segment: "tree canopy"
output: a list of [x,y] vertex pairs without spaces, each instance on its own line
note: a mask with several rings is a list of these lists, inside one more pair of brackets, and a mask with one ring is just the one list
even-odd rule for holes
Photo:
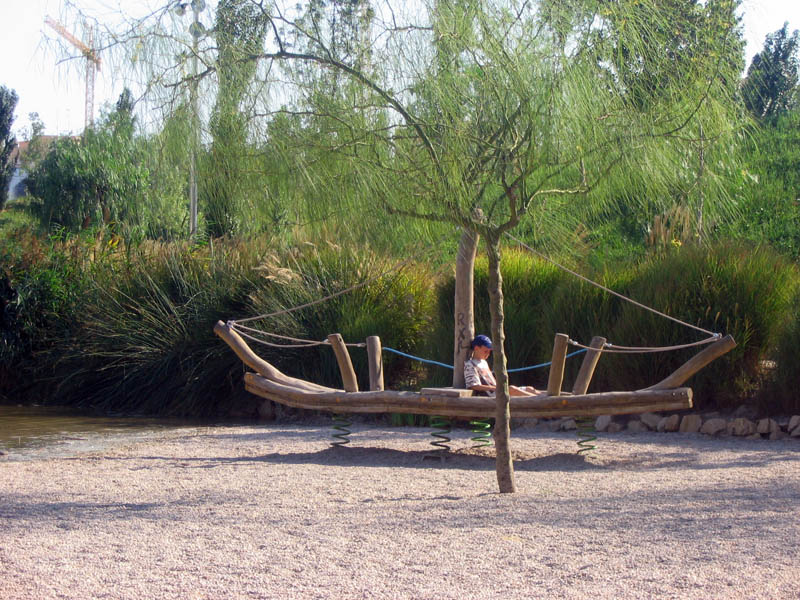
[[0,86],[0,211],[3,207],[8,198],[9,186],[16,165],[11,162],[11,154],[17,146],[16,138],[11,132],[11,127],[14,120],[14,111],[18,101],[18,97],[15,91],[9,89],[4,86]]
[[759,119],[767,119],[782,114],[791,108],[797,101],[796,91],[800,66],[798,51],[800,40],[800,32],[796,30],[789,34],[787,21],[780,30],[767,35],[762,51],[754,56],[742,86],[742,94],[746,106],[752,115]]

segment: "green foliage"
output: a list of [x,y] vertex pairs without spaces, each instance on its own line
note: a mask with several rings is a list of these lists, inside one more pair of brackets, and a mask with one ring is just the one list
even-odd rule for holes
[[742,94],[745,105],[752,115],[759,119],[766,119],[777,116],[790,109],[795,99],[794,93],[797,85],[800,66],[798,59],[798,49],[800,42],[800,33],[797,29],[789,35],[787,21],[781,29],[767,36],[762,51],[754,56],[746,77],[742,85]]
[[[684,86],[687,81],[698,81],[697,76],[712,65],[716,72],[710,81],[717,94],[723,90],[728,96],[734,93],[744,64],[742,58],[744,41],[738,27],[736,12],[740,4],[738,0],[717,0],[708,2],[686,1],[666,1],[656,11],[651,3],[630,0],[621,2],[607,3],[599,7],[599,16],[609,24],[607,30],[599,34],[606,37],[608,63],[611,74],[621,82],[627,103],[639,110],[655,104],[676,102],[677,98],[686,93]],[[626,30],[636,30],[640,35],[628,36]],[[595,19],[595,14],[589,11],[586,15],[589,21]]]
[[[113,111],[105,115],[94,128],[87,129],[81,138],[61,138],[51,144],[43,158],[36,163],[28,181],[28,189],[33,198],[29,206],[44,227],[59,227],[74,232],[93,226],[107,226],[127,240],[158,239],[174,239],[188,232],[185,192],[186,179],[185,150],[176,150],[174,141],[182,130],[180,114],[168,122],[163,132],[149,140],[136,134],[136,121],[133,115],[130,93],[125,89]],[[185,136],[180,142],[185,149]]]
[[144,213],[145,200],[149,174],[145,166],[144,148],[133,137],[133,122],[129,111],[112,112],[97,128],[88,128],[81,139],[61,138],[51,145],[45,157],[30,175],[28,183],[29,192],[40,202],[34,208],[43,224],[63,227],[73,232],[91,225],[117,223],[125,233],[143,224],[149,216]]
[[[262,240],[195,245],[142,243],[133,248],[93,232],[44,239],[19,231],[0,244],[2,321],[0,393],[18,398],[84,406],[108,412],[214,416],[246,402],[240,360],[210,331],[215,321],[280,311],[324,298],[390,271],[396,260],[363,247],[322,244],[279,247]],[[689,380],[698,408],[733,407],[759,391],[769,412],[795,410],[798,388],[795,379],[797,319],[793,309],[800,280],[797,269],[770,251],[720,244],[709,248],[683,247],[654,254],[641,263],[587,274],[611,289],[700,327],[733,335],[739,346]],[[508,249],[503,259],[509,369],[549,362],[554,333],[562,332],[585,344],[597,334],[618,345],[653,346],[680,344],[704,337],[700,334],[626,303],[524,252]],[[248,324],[273,334],[323,341],[329,333],[340,332],[347,342],[363,342],[368,335],[380,335],[383,345],[450,364],[453,358],[453,277],[441,279],[427,262],[417,261],[359,288],[316,305]],[[601,359],[590,391],[635,389],[651,385],[674,370],[698,349],[638,356],[607,354]],[[255,350],[288,374],[339,387],[340,375],[330,347],[281,348],[253,343]],[[451,371],[384,353],[386,384],[392,388],[450,383]],[[488,332],[487,263],[482,258],[476,268],[476,327]],[[548,369],[511,373],[512,383],[545,386]],[[365,348],[349,348],[362,390],[368,387]],[[565,389],[571,385],[581,361],[579,356],[567,362]],[[763,380],[762,359],[776,361],[775,378]],[[290,341],[266,337],[272,343],[289,345]]]
[[721,225],[718,233],[719,237],[742,238],[757,244],[767,244],[787,255],[796,259],[800,256],[800,106],[760,124],[747,139],[741,150],[742,167],[739,172],[739,214],[736,218]]
[[[792,307],[790,301],[798,283],[796,268],[773,253],[764,249],[749,249],[739,244],[722,244],[708,248],[697,246],[682,247],[654,257],[637,267],[628,284],[617,286],[618,291],[664,313],[710,331],[731,334],[737,342],[737,348],[704,369],[689,382],[695,391],[695,406],[733,408],[752,393],[760,377],[760,361],[771,353],[783,320]],[[667,346],[705,337],[702,333],[692,333],[680,326],[625,302],[618,311],[609,340],[622,345]],[[627,381],[629,386],[643,387],[665,377],[691,356],[696,350],[660,354],[656,360],[649,356],[619,356],[609,361],[608,379],[612,382]]]
[[[389,273],[369,284],[311,307],[266,321],[261,326],[275,333],[312,340],[323,340],[331,333],[341,333],[345,341],[363,343],[369,335],[379,335],[383,345],[407,352],[415,352],[427,335],[430,324],[429,318],[433,295],[430,272],[424,265],[417,263],[395,272],[390,272],[396,265],[387,257],[377,255],[367,248],[324,243],[318,245],[304,244],[291,251],[280,261],[275,257],[264,262],[259,268],[262,279],[258,289],[252,293],[253,310],[260,314],[266,314],[315,301],[370,280],[383,273]],[[264,355],[302,377],[337,387],[342,386],[338,367],[330,348],[324,346],[319,348],[284,351],[265,348]],[[398,380],[408,368],[408,361],[386,353],[384,370],[387,381]],[[353,348],[350,352],[362,389],[368,389],[366,353],[364,348]]]
[[193,249],[187,246],[163,246],[144,244],[128,255],[119,255],[99,267],[91,287],[74,335],[59,348],[61,375],[68,373],[51,401],[88,407],[105,412],[174,415],[208,415],[225,414],[233,402],[242,397],[241,366],[227,354],[210,329],[220,316],[241,312],[246,304],[246,296],[252,285],[248,279],[259,249],[248,252],[235,245],[214,249]]
[[259,189],[258,184],[253,185],[255,165],[253,150],[248,143],[248,117],[242,105],[249,85],[255,74],[257,63],[247,57],[259,52],[264,41],[267,22],[261,9],[246,0],[222,0],[217,8],[215,33],[218,49],[217,69],[218,79],[217,101],[211,118],[210,129],[213,141],[207,157],[208,164],[202,171],[214,176],[201,179],[208,234],[213,237],[241,232],[251,208],[247,201],[253,201],[252,192]]
[[16,147],[16,139],[11,132],[11,128],[14,118],[14,112],[19,97],[14,90],[10,90],[4,86],[0,86],[0,211],[4,206],[8,197],[9,186],[15,167],[11,160],[11,154]]
[[11,391],[18,385],[29,385],[33,373],[44,379],[50,372],[47,363],[40,362],[39,357],[59,344],[59,340],[68,339],[92,279],[92,257],[103,252],[102,245],[98,247],[91,231],[77,237],[62,231],[43,239],[28,228],[17,228],[0,240],[0,281],[3,281],[2,326],[0,333],[0,388]]
[[147,216],[144,233],[147,238],[161,240],[180,240],[189,236],[189,213],[188,190],[190,155],[190,146],[187,142],[192,136],[190,110],[188,105],[184,103],[177,107],[166,121],[160,132],[146,140],[146,167],[149,174],[149,185],[146,208],[143,213]]

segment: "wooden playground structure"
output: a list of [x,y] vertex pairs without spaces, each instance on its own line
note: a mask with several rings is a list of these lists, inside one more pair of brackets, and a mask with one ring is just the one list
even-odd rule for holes
[[[286,375],[256,354],[230,324],[218,321],[213,331],[229,345],[247,367],[253,370],[244,375],[246,389],[257,396],[288,406],[329,412],[335,414],[366,413],[398,413],[470,418],[492,418],[496,411],[496,397],[473,395],[472,390],[449,387],[439,388],[423,388],[418,391],[384,390],[381,343],[377,336],[367,337],[370,391],[360,391],[347,347],[339,334],[332,334],[327,338],[336,356],[342,377],[343,389],[335,389]],[[560,332],[555,337],[546,393],[538,396],[510,397],[510,410],[513,417],[584,417],[681,410],[692,408],[692,389],[682,385],[704,367],[737,346],[731,335],[721,337],[694,356],[666,378],[643,390],[587,393],[593,374],[606,342],[603,337],[595,337],[589,346],[571,391],[563,390],[564,369],[569,338]]]

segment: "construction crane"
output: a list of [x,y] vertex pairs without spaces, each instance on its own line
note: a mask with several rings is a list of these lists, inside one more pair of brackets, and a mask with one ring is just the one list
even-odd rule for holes
[[44,22],[51,27],[75,47],[78,48],[86,59],[86,78],[85,101],[85,128],[91,127],[93,123],[94,111],[94,93],[96,72],[100,69],[101,61],[95,49],[92,48],[93,42],[93,32],[92,28],[88,28],[88,44],[83,42],[72,34],[61,24],[47,15]]

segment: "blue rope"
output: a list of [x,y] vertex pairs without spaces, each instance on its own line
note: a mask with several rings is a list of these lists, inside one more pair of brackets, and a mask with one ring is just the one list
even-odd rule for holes
[[432,364],[450,369],[452,370],[455,367],[439,362],[425,359],[402,352],[389,347],[384,346],[383,350],[395,353],[396,354],[422,362]]
[[[431,360],[426,359],[405,353],[389,347],[383,347],[383,350],[395,353],[395,354],[421,362],[436,365],[453,370],[454,366]],[[545,367],[551,365],[552,361],[526,367],[506,370],[508,373],[517,372]],[[586,349],[582,349],[566,355],[567,358],[586,352]]]
[[[513,369],[507,369],[508,373],[518,372],[522,371],[535,369],[544,367],[552,365],[552,361],[536,365],[525,367]],[[582,349],[575,352],[567,354],[565,358],[569,358],[576,355],[586,352],[586,349]]]

